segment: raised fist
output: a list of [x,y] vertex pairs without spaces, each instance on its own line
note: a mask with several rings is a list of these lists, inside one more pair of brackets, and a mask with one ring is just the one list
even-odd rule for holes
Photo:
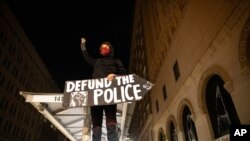
[[86,41],[86,39],[85,38],[81,38],[81,43],[83,43],[83,45]]
[[81,38],[81,42],[80,47],[81,45],[81,50],[84,51],[86,50],[86,46],[85,45],[86,39],[85,38]]

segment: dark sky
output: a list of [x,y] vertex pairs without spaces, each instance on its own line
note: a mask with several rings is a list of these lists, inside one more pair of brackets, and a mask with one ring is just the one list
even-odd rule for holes
[[121,59],[127,70],[128,68],[132,31],[134,7],[134,0],[57,0],[6,0],[14,14],[26,33],[28,37],[37,51],[53,77],[62,91],[66,80],[78,80],[91,78],[92,68],[84,60],[80,48],[80,38],[85,37],[87,41],[86,43],[87,49],[93,57],[98,57],[98,49],[101,42],[108,41],[115,47],[115,56]]

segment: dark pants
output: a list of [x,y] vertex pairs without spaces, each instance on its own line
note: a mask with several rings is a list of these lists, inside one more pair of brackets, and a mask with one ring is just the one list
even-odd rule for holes
[[95,141],[101,141],[102,130],[103,112],[104,110],[106,119],[107,135],[108,141],[118,141],[117,124],[116,117],[117,105],[106,105],[104,106],[92,106],[91,109],[92,128],[92,132],[93,132],[92,136],[92,140]]

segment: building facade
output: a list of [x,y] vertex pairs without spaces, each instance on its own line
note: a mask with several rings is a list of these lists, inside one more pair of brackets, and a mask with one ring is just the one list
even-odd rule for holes
[[207,141],[225,141],[229,140],[229,128],[231,124],[250,124],[250,111],[249,107],[250,87],[250,1],[246,0],[140,0],[136,0],[131,53],[130,68],[130,72],[137,73],[155,84],[148,96],[136,104],[134,114],[131,121],[130,130],[130,140],[139,141],[194,141],[198,140]]
[[59,90],[39,56],[20,25],[6,3],[1,0],[0,3],[0,140],[3,141],[53,141],[66,141],[67,139],[48,121],[29,103],[26,103],[24,98],[19,94],[20,91],[41,92],[45,92],[49,91],[54,92],[58,92]]

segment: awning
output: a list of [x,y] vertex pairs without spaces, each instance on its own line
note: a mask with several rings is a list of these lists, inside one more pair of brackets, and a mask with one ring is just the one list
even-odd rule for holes
[[[31,103],[35,108],[59,130],[63,134],[71,141],[91,141],[91,132],[90,115],[89,108],[85,107],[80,107],[70,108],[66,109],[62,107],[62,101],[63,93],[45,93],[25,92],[19,92],[25,98],[27,102]],[[118,126],[120,130],[120,140],[122,141],[126,138],[128,134],[128,128],[130,123],[131,117],[133,110],[134,104],[123,103],[117,105],[117,118]],[[102,133],[103,133],[102,137],[106,139],[107,131],[106,133],[105,118],[105,114],[103,120],[103,128]]]

